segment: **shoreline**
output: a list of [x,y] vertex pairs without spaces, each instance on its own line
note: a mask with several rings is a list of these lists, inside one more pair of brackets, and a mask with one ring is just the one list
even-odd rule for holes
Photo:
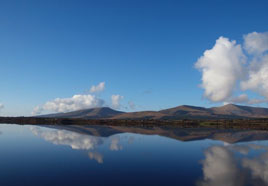
[[124,120],[106,119],[79,119],[71,118],[73,119],[67,118],[50,118],[28,117],[0,117],[0,123],[4,124],[14,124],[27,125],[25,124],[34,125],[93,125],[108,126],[106,125],[115,126],[140,126],[144,127],[149,126],[154,126],[159,127],[170,126],[182,128],[202,128],[206,127],[213,128],[248,129],[268,130],[268,118],[260,119],[201,119],[191,119],[169,120],[155,120],[151,119],[141,120],[134,120],[128,119]]

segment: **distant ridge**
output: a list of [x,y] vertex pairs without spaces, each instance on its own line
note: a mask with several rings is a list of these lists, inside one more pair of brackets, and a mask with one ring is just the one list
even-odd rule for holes
[[243,106],[231,104],[230,104],[219,107],[214,107],[210,109],[216,114],[225,115],[229,115],[245,117],[254,117],[258,118],[263,117],[268,117],[268,109],[266,108],[255,107]]
[[60,113],[44,115],[39,116],[37,117],[59,118],[76,118],[93,119],[105,119],[113,117],[119,114],[123,114],[124,112],[114,110],[108,107],[98,107],[100,108],[95,108],[79,110],[65,113]]
[[232,104],[228,104],[220,107],[215,107],[209,108],[199,107],[187,105],[183,105],[176,107],[168,109],[157,111],[152,111],[130,112],[123,112],[114,110],[108,107],[104,107],[87,109],[64,113],[60,113],[52,114],[37,116],[38,117],[61,118],[72,118],[95,119],[124,119],[133,120],[156,119],[166,120],[187,119],[224,119],[247,118],[268,118],[268,108],[253,107],[236,105]]

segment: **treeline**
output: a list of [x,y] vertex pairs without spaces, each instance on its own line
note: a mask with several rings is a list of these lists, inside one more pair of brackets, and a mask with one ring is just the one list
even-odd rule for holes
[[144,120],[123,120],[101,119],[81,119],[71,118],[73,119],[65,118],[50,118],[28,117],[0,117],[0,123],[15,124],[22,124],[43,125],[94,125],[103,125],[124,126],[146,126],[150,125],[151,126],[172,125],[191,126],[197,126],[199,122],[196,120],[178,120],[174,121],[168,120],[152,120],[148,119]]
[[249,129],[259,129],[268,130],[268,119],[220,119],[216,120],[196,119],[167,120],[153,120],[149,119],[143,120],[118,120],[100,119],[96,120],[92,119],[79,119],[57,118],[50,118],[28,117],[0,117],[0,123],[13,124],[19,124],[23,125],[27,124],[36,125],[100,125],[123,126],[172,126],[181,127],[188,128],[186,127],[194,128],[199,127],[222,128],[226,128]]

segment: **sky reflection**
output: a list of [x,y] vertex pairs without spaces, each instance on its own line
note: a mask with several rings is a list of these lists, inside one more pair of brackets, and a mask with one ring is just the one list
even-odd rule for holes
[[132,180],[130,185],[162,185],[233,186],[252,185],[257,186],[268,185],[268,136],[266,131],[256,131],[188,129],[149,127],[144,128],[134,127],[120,127],[80,126],[35,126],[1,125],[0,146],[0,185],[16,185],[20,182],[27,182],[30,186],[37,185],[124,185]]

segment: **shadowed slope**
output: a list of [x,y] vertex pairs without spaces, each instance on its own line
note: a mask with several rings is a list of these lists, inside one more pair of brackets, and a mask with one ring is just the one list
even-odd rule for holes
[[214,117],[213,113],[208,109],[207,108],[191,106],[187,105],[184,105],[180,106],[172,108],[159,111],[160,113],[165,114],[164,118],[167,119],[172,119],[189,118],[197,118],[195,117],[202,118],[207,118]]
[[105,119],[110,118],[119,114],[125,113],[123,112],[114,110],[110,108],[106,107],[101,107],[99,108],[85,109],[71,112],[63,113],[52,114],[39,116],[40,117],[47,117],[54,118],[52,117],[59,118],[76,118],[93,119]]

